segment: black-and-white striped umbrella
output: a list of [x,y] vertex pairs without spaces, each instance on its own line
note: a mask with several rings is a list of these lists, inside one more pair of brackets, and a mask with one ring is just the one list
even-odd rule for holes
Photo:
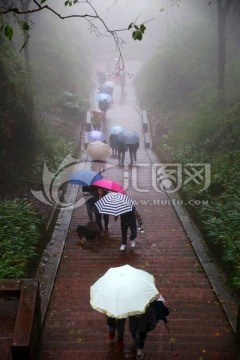
[[95,203],[95,207],[96,206],[99,213],[107,214],[115,216],[118,216],[124,213],[128,212],[132,210],[134,204],[133,201],[128,195],[120,193],[113,192],[109,192],[108,194],[104,196]]

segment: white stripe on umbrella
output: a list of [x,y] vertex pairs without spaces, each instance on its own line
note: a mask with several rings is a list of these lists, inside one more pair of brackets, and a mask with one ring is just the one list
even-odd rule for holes
[[100,213],[107,214],[115,216],[117,216],[127,212],[131,211],[133,207],[133,200],[127,195],[121,193],[109,192],[109,193],[97,201],[95,204],[99,212]]

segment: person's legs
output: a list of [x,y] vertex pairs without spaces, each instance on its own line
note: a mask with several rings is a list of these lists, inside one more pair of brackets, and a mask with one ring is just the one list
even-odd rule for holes
[[125,156],[125,150],[123,150],[122,153],[122,164],[124,164]]
[[91,200],[91,199],[86,202],[86,207],[90,223],[91,222],[93,222],[93,211],[92,213],[93,204]]
[[137,151],[135,150],[133,154],[133,155],[135,162],[137,161],[137,157],[136,154],[137,156]]
[[117,319],[116,324],[117,331],[118,335],[117,344],[118,349],[123,349],[124,345],[124,341],[123,341],[125,326],[126,318],[122,318],[124,319]]
[[136,360],[140,360],[144,359],[144,355],[143,351],[145,343],[146,335],[146,333],[141,332],[137,332],[136,339],[135,338],[136,349],[137,347],[136,354]]
[[138,360],[142,360],[144,357],[143,348],[144,350],[146,336],[147,336],[146,332],[141,332],[137,326],[135,329],[134,337],[135,335],[134,339],[136,350],[136,359]]
[[97,226],[101,232],[103,231],[102,220],[101,222],[102,218],[102,214],[95,214],[95,217]]
[[[146,332],[141,332],[138,328],[135,333],[135,342],[137,349],[141,350],[145,349],[144,348],[146,336]],[[140,354],[140,351],[139,352]]]
[[105,214],[103,216],[104,221],[105,231],[109,230],[108,229],[109,219],[109,215]]
[[130,226],[130,228],[131,234],[129,238],[131,241],[135,239],[136,239],[137,235],[137,223],[134,221]]
[[126,318],[122,318],[124,319],[117,319],[116,323],[116,327],[118,332],[118,338],[123,338],[124,336],[125,328]]
[[116,320],[115,318],[107,317],[107,323],[109,332],[108,335],[109,340],[113,340],[115,336],[116,328]]
[[133,164],[133,154],[132,150],[129,149],[130,160],[130,164]]
[[144,357],[143,351],[145,343],[146,336],[146,332],[140,331],[139,327],[141,327],[141,320],[139,323],[139,319],[134,316],[130,316],[129,319],[129,328],[134,344],[133,342],[132,348],[133,350],[136,349],[136,359],[139,360],[143,359]]
[[124,162],[124,153],[121,149],[120,151],[120,164],[123,164]]
[[125,250],[125,249],[127,242],[127,235],[128,225],[121,223],[121,228],[122,240],[122,244],[120,250]]
[[119,149],[118,150],[117,152],[118,156],[118,162],[120,165],[121,161],[121,153]]

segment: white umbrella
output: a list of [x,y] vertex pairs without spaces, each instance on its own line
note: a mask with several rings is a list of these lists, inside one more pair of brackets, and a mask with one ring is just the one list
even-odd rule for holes
[[114,83],[111,81],[106,81],[103,85],[104,87],[104,85],[114,88]]
[[102,132],[97,130],[92,130],[94,131],[89,132],[88,136],[89,140],[93,142],[98,140],[103,142],[105,140],[105,136]]
[[90,303],[93,308],[98,311],[104,313],[108,316],[116,318],[125,318],[130,316],[144,313],[149,304],[159,297],[159,292],[155,286],[155,278],[149,273],[140,269],[137,269],[129,265],[125,265],[119,267],[111,268],[90,287]]
[[101,141],[98,140],[88,144],[86,151],[86,152],[92,159],[93,160],[97,160],[104,161],[109,157],[111,153],[111,149],[109,145]]

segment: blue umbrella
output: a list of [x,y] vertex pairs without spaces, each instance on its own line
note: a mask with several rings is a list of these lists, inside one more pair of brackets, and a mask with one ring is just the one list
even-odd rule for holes
[[99,100],[108,100],[106,101],[110,102],[112,101],[112,97],[108,94],[104,93],[100,93],[98,94],[97,94],[96,98]]
[[126,145],[132,144],[136,144],[140,139],[139,135],[135,132],[133,131],[124,131],[118,135],[118,139]]
[[124,132],[124,128],[122,126],[118,125],[117,125],[115,126],[114,126],[110,129],[109,134],[112,135],[117,135],[123,132]]
[[85,170],[80,170],[71,174],[69,180],[71,184],[75,184],[81,186],[89,186],[96,181],[99,180],[103,179],[103,176],[99,173],[91,170],[87,170],[83,169]]

